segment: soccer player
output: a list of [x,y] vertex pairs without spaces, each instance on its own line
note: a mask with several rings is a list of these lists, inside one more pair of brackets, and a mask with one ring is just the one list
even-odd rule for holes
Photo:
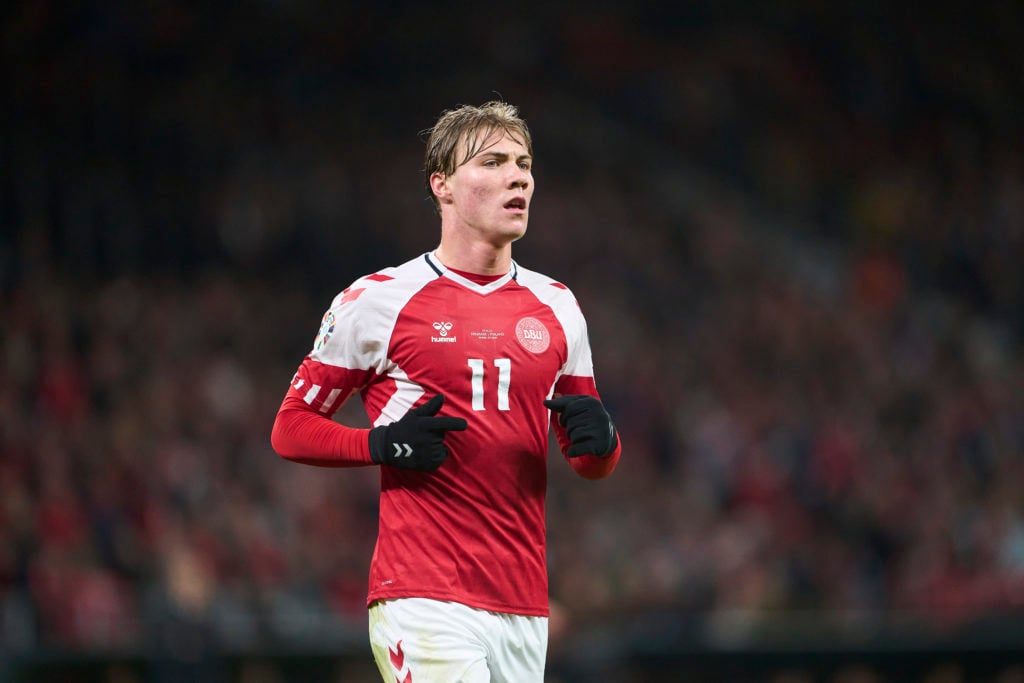
[[[381,484],[378,537],[370,569],[368,598],[370,643],[385,682],[541,683],[544,674],[549,609],[546,558],[545,501],[549,423],[570,467],[581,476],[592,480],[610,475],[619,460],[622,444],[596,390],[585,318],[567,286],[515,263],[511,244],[525,234],[533,190],[531,134],[516,107],[502,101],[444,111],[430,132],[424,157],[427,181],[441,224],[440,246],[404,264],[361,277],[336,296],[324,316],[312,349],[298,367],[272,429],[272,445],[283,458],[324,467],[380,466]],[[353,393],[360,391],[372,428],[345,427],[330,418]]]

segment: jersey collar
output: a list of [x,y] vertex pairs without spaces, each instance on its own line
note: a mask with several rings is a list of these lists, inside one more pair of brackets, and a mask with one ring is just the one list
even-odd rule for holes
[[423,255],[426,262],[435,272],[440,277],[446,277],[469,289],[476,291],[482,294],[488,294],[499,289],[511,281],[517,281],[518,275],[518,265],[512,259],[510,271],[505,275],[489,283],[483,285],[476,283],[449,269],[440,262],[433,253],[428,252]]

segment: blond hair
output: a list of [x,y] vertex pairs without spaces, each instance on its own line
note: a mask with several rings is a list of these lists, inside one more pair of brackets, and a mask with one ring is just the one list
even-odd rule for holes
[[[528,153],[533,156],[532,139],[527,124],[519,115],[517,107],[496,99],[478,106],[465,105],[443,112],[433,127],[422,133],[427,136],[424,167],[428,190],[436,211],[440,211],[439,202],[430,189],[430,176],[438,172],[449,177],[460,166],[479,153],[481,147],[496,131],[502,131],[526,147]],[[461,158],[457,156],[460,144],[465,141]]]

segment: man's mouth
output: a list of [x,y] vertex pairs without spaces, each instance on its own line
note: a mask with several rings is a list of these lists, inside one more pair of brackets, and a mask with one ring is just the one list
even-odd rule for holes
[[504,204],[504,208],[508,209],[525,210],[526,208],[526,202],[525,198],[519,197],[510,200]]

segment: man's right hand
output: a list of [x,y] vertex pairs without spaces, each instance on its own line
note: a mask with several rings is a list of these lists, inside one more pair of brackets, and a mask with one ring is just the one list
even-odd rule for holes
[[410,411],[400,419],[390,424],[373,428],[369,434],[369,447],[372,460],[378,464],[413,470],[435,471],[450,454],[444,443],[444,437],[447,431],[461,431],[467,429],[467,421],[462,418],[436,416],[444,402],[444,394],[437,394],[424,404]]

